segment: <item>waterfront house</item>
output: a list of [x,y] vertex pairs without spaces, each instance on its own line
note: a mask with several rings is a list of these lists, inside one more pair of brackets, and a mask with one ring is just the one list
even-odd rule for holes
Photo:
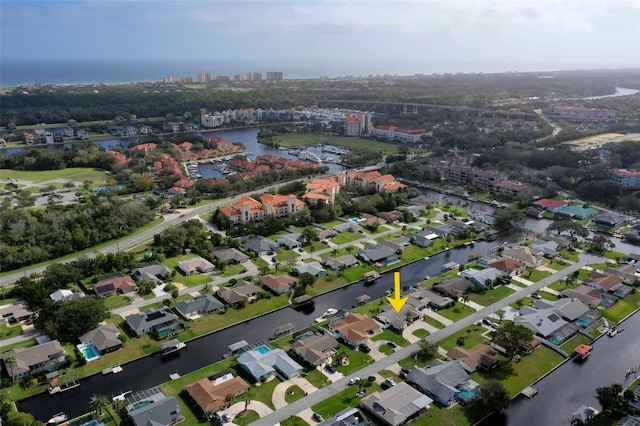
[[568,202],[559,200],[551,199],[541,199],[532,203],[533,205],[538,207],[546,211],[555,212],[567,206],[568,206]]
[[311,365],[316,366],[320,365],[326,361],[328,357],[332,356],[336,351],[339,346],[338,342],[332,335],[321,335],[313,334],[313,335],[298,339],[291,345],[291,350],[304,361]]
[[449,280],[446,280],[440,283],[433,286],[433,291],[437,292],[441,294],[456,300],[469,290],[473,285],[470,281],[463,277],[460,277]]
[[425,410],[429,409],[433,400],[427,396],[403,382],[402,382],[386,390],[374,392],[361,400],[360,406],[371,414],[382,424],[389,426],[399,426],[408,423],[422,414]]
[[131,314],[125,317],[125,323],[134,336],[139,337],[150,332],[159,338],[167,336],[175,332],[181,325],[177,316],[167,307],[164,306],[157,309],[153,309],[140,313]]
[[552,341],[552,343],[559,344],[568,338],[574,335],[577,330],[577,326],[566,321],[559,315],[551,309],[537,309],[525,306],[520,309],[520,315],[514,318],[514,322],[530,329],[535,334],[548,339]]
[[435,238],[439,238],[437,234],[426,231],[420,231],[422,232],[412,233],[408,234],[407,236],[413,244],[423,248],[430,246]]
[[322,260],[323,265],[333,270],[343,270],[355,266],[359,264],[359,262],[354,256],[350,254],[345,255],[334,258],[328,257],[324,257]]
[[400,253],[404,251],[404,249],[410,245],[410,238],[403,236],[388,240],[384,239],[379,241],[377,245],[386,247],[391,250],[395,253]]
[[340,338],[341,338],[350,346],[355,347],[362,343],[366,343],[369,337],[379,333],[382,330],[380,324],[372,318],[356,313],[348,313],[343,319],[333,322],[328,325],[328,328]]
[[393,306],[387,305],[376,317],[385,327],[389,327],[401,332],[403,330],[409,325],[421,317],[420,312],[416,310],[411,304],[405,304],[398,313]]
[[233,263],[237,264],[245,262],[249,260],[249,256],[243,253],[239,250],[234,248],[228,248],[224,249],[221,249],[213,251],[213,256],[223,262],[228,263]]
[[298,276],[306,272],[316,277],[320,277],[328,275],[326,271],[319,262],[315,261],[314,262],[302,263],[298,264],[292,268],[292,274]]
[[265,382],[270,378],[277,375],[284,380],[299,376],[302,372],[303,368],[287,355],[285,351],[279,348],[272,348],[265,346],[261,346],[256,349],[247,351],[241,354],[237,360],[238,364],[257,382]]
[[27,348],[12,349],[3,353],[2,355],[6,371],[10,377],[14,380],[21,378],[35,375],[42,372],[53,372],[67,363],[64,350],[57,339],[31,347]]
[[514,246],[506,249],[502,252],[502,256],[524,263],[527,267],[532,268],[536,268],[542,265],[544,260],[544,255],[542,251],[530,247],[524,246]]
[[542,252],[544,257],[551,258],[555,258],[558,254],[559,248],[559,244],[554,241],[537,239],[529,246]]
[[259,282],[266,288],[275,294],[282,294],[290,291],[295,288],[296,283],[295,279],[287,275],[279,275],[267,274],[269,275],[259,276],[258,278]]
[[484,344],[479,344],[469,349],[467,349],[460,347],[455,347],[446,353],[447,360],[457,360],[464,369],[469,373],[473,373],[479,369],[483,369],[487,371],[491,371],[498,365],[497,352],[491,346]]
[[81,343],[93,343],[95,347],[99,350],[102,355],[119,349],[124,344],[120,338],[120,330],[113,324],[104,324],[97,327],[78,337]]
[[623,279],[616,275],[601,272],[597,271],[593,271],[583,282],[584,285],[595,288],[600,291],[612,294],[620,298],[624,298],[625,296],[634,292],[634,288],[623,283]]
[[519,275],[527,269],[525,264],[521,262],[511,258],[506,257],[494,260],[488,263],[488,266],[502,272],[503,273],[512,277]]
[[214,271],[215,267],[212,263],[205,259],[201,257],[195,257],[190,259],[189,259],[178,262],[177,267],[186,275],[190,275],[196,273],[209,273]]
[[573,298],[577,299],[581,301],[587,306],[592,309],[596,308],[602,303],[602,299],[603,293],[599,290],[588,286],[580,285],[575,288],[568,288],[560,292],[560,297],[569,298]]
[[417,389],[431,397],[445,407],[449,407],[455,404],[460,400],[470,400],[477,393],[478,383],[472,380],[459,361],[455,360],[443,361],[435,360],[429,368],[414,367],[410,372],[407,380],[414,385]]
[[134,402],[127,406],[127,415],[133,426],[171,426],[179,422],[184,420],[180,405],[175,397],[170,396],[166,396],[163,392],[159,391],[149,396],[150,391],[144,391],[135,396],[130,397]]
[[93,284],[93,290],[99,297],[109,297],[118,294],[125,294],[130,293],[136,290],[136,285],[130,276],[125,276],[119,273],[115,273],[102,278],[98,278],[97,282]]
[[199,408],[202,412],[204,417],[208,417],[227,406],[229,396],[237,397],[247,392],[250,387],[248,383],[240,377],[229,373],[212,380],[205,378],[185,387],[184,391]]
[[202,294],[191,300],[185,300],[175,303],[175,310],[185,319],[190,320],[214,313],[225,313],[225,306],[211,294]]
[[593,219],[594,224],[599,227],[604,228],[611,228],[620,225],[625,222],[624,216],[612,213],[606,212],[597,213]]
[[368,263],[378,263],[389,264],[394,262],[398,260],[398,258],[394,251],[383,245],[376,245],[368,244],[362,249],[357,252],[357,257]]
[[481,289],[486,289],[489,282],[492,286],[505,275],[502,272],[494,268],[489,267],[481,270],[475,269],[466,269],[462,271],[460,275],[470,281],[475,285]]
[[587,218],[593,216],[598,213],[598,210],[589,207],[585,207],[581,205],[571,205],[562,208],[555,212],[555,216],[562,219],[571,219],[582,220]]
[[604,273],[611,274],[617,276],[622,279],[624,283],[633,284],[635,281],[640,280],[640,274],[636,274],[637,265],[633,264],[624,264],[617,267],[609,267],[605,268]]
[[138,282],[143,281],[151,281],[157,283],[155,284],[161,283],[168,279],[172,277],[172,270],[165,265],[157,261],[141,264],[138,268],[133,271],[132,276],[134,280]]
[[448,308],[455,305],[455,301],[448,297],[444,297],[422,287],[412,289],[414,290],[407,294],[408,298],[407,303],[419,311],[428,307],[436,310]]
[[260,291],[259,287],[247,281],[240,282],[232,287],[222,287],[216,292],[217,296],[230,306],[235,306],[239,304],[244,303],[256,298]]

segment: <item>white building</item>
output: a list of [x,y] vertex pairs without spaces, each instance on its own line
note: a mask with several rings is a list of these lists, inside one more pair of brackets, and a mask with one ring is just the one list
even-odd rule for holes
[[356,114],[347,114],[345,118],[345,130],[344,135],[347,136],[359,137],[364,133],[369,131],[372,127],[371,120],[371,112],[360,112]]
[[609,179],[614,181],[618,183],[622,189],[640,189],[640,171],[633,169],[611,169],[609,172]]
[[397,140],[404,143],[410,143],[415,144],[421,141],[422,136],[432,136],[433,132],[426,132],[425,128],[411,129],[405,129],[390,125],[382,125],[375,128],[371,128],[369,131],[370,136],[388,140],[390,141]]

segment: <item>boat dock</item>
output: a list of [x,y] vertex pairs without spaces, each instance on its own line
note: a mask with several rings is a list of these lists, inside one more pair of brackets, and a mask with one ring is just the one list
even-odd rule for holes
[[181,342],[177,339],[173,339],[163,343],[160,345],[161,353],[161,357],[167,357],[178,353],[182,349],[186,347],[186,344],[183,342]]

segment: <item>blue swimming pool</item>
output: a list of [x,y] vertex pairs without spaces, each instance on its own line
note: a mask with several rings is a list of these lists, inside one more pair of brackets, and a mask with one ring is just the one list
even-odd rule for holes
[[478,396],[479,392],[479,388],[475,388],[475,389],[468,390],[464,390],[462,391],[458,394],[461,399],[468,402],[472,400]]
[[87,362],[95,360],[100,358],[101,356],[100,352],[95,346],[92,342],[88,342],[77,345],[77,349],[82,353]]
[[255,349],[261,354],[265,354],[269,352],[271,350],[266,346],[261,346]]

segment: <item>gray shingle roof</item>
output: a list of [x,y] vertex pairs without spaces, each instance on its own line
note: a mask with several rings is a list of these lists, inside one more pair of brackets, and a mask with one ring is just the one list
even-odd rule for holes
[[105,324],[91,330],[79,337],[80,342],[84,343],[89,341],[93,342],[97,349],[102,352],[111,348],[122,345],[123,342],[119,339],[120,331],[114,324]]
[[186,300],[175,303],[175,308],[182,316],[187,317],[197,314],[203,315],[224,309],[224,304],[210,294],[203,294],[192,300]]

